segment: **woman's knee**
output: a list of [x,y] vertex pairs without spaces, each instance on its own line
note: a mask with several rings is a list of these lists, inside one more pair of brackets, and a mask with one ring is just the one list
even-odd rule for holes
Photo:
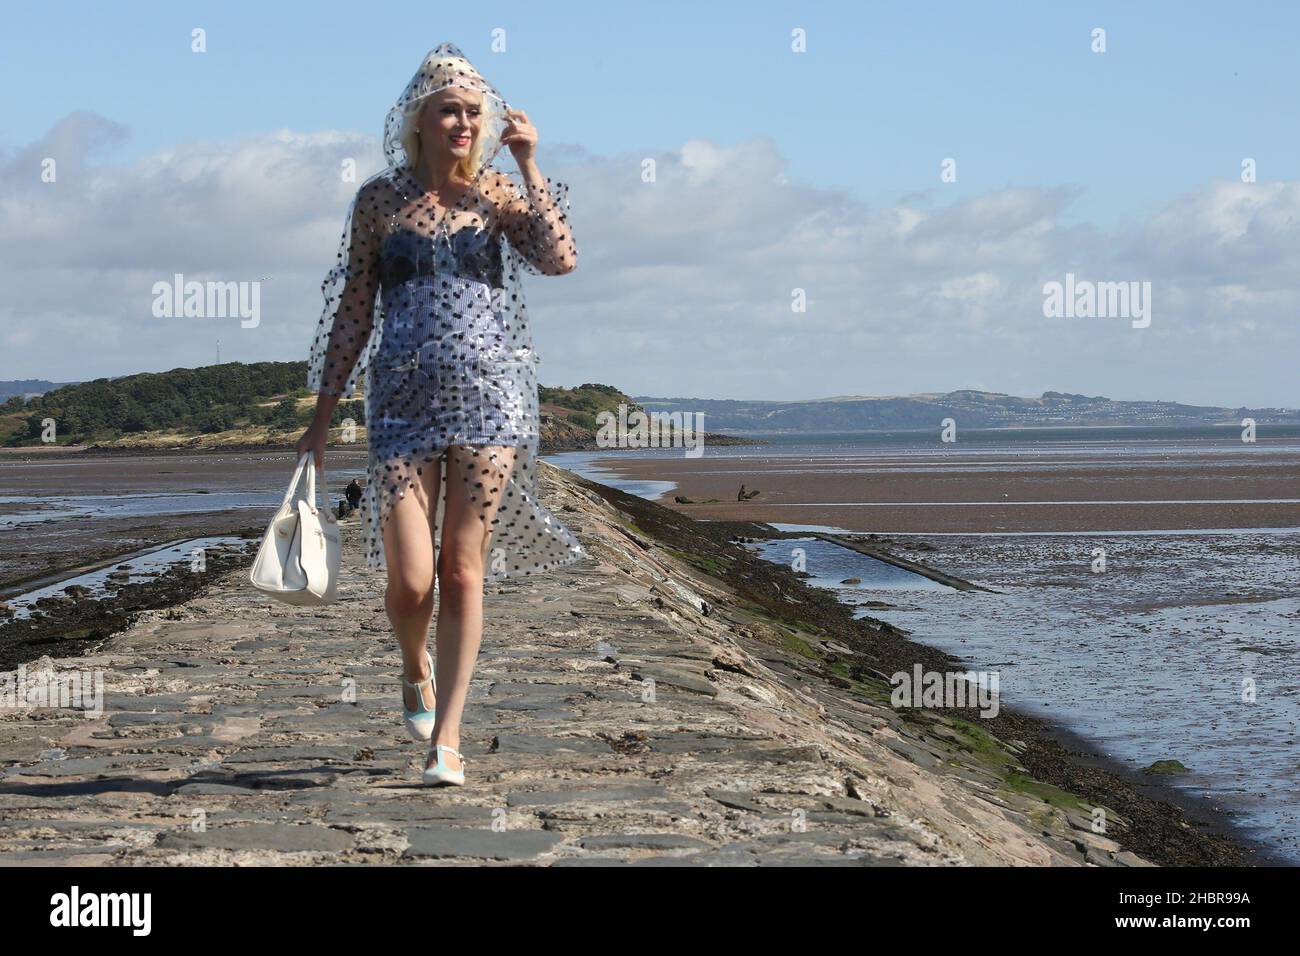
[[389,580],[386,592],[386,602],[388,610],[399,615],[412,615],[425,610],[431,610],[433,597],[433,581],[414,580],[405,576]]
[[444,592],[471,592],[482,589],[484,575],[484,567],[480,551],[462,546],[449,546],[444,544],[440,557],[438,569],[439,583]]

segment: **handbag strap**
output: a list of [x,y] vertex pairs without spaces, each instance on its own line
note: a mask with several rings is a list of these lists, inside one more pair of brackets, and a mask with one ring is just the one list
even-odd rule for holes
[[294,498],[305,471],[307,475],[307,499],[314,511],[318,509],[317,494],[314,463],[309,466],[313,453],[309,450],[300,457],[281,506],[282,509],[288,507]]
[[[319,503],[317,494],[316,475],[316,469],[312,461],[306,469],[307,473],[307,499],[314,514],[319,509]],[[311,452],[306,454],[310,458]]]

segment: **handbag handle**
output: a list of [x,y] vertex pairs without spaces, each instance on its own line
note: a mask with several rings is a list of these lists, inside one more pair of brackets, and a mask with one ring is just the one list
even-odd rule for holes
[[300,457],[281,506],[282,509],[288,507],[294,497],[305,470],[307,474],[307,499],[314,513],[319,509],[314,466],[308,467],[313,454],[310,449]]

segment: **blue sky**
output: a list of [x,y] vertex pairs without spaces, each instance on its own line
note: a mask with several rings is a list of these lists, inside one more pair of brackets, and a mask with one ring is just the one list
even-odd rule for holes
[[[1010,189],[1063,190],[1071,197],[1052,213],[1053,229],[1100,231],[1120,245],[1144,242],[1152,219],[1185,196],[1237,181],[1243,156],[1256,159],[1260,184],[1300,181],[1295,38],[1300,35],[1300,13],[1292,4],[1162,3],[492,3],[468,15],[457,4],[63,2],[10,7],[0,45],[0,81],[12,92],[0,117],[0,145],[9,156],[47,136],[58,121],[84,110],[125,129],[126,136],[95,151],[92,163],[126,168],[185,143],[209,142],[214,150],[279,130],[341,130],[377,139],[384,113],[426,51],[445,39],[455,43],[541,130],[544,158],[576,145],[583,156],[617,164],[674,152],[695,139],[744,153],[771,150],[791,184],[871,212],[898,205],[935,212]],[[941,369],[888,385],[897,391],[983,385],[1000,390],[1035,388],[1033,381],[991,368],[956,382]],[[657,383],[648,371],[620,384],[644,394],[691,387],[706,395],[704,375]],[[771,394],[737,378],[720,397],[812,398],[792,378]],[[1043,381],[1043,387],[1095,392],[1083,367],[1073,383]],[[1202,386],[1186,398],[1229,402],[1235,391]],[[207,54],[191,54],[188,33],[197,25],[207,30]],[[1255,401],[1284,402],[1284,389],[1255,385]],[[1107,30],[1107,51],[1099,56],[1088,48],[1093,27]],[[508,54],[490,53],[491,29],[507,30]],[[939,163],[956,158],[957,183],[939,183]],[[790,31],[807,30],[808,53],[791,54]],[[836,393],[878,393],[882,387],[854,387],[847,372]],[[132,371],[87,366],[85,375]],[[34,377],[69,372],[32,367]],[[7,364],[0,377],[19,377]]]
[[[371,134],[420,55],[445,38],[457,44],[556,142],[577,143],[598,154],[653,150],[697,136],[732,145],[758,133],[772,137],[789,160],[791,175],[878,202],[933,188],[939,159],[958,159],[957,196],[999,186],[1077,184],[1086,190],[1074,211],[1103,223],[1134,216],[1210,177],[1234,176],[1243,154],[1258,158],[1261,178],[1294,179],[1300,171],[1299,70],[1300,5],[1288,3],[963,3],[492,3],[489,16],[462,14],[457,3],[96,2],[21,4],[7,9],[0,78],[13,94],[0,117],[0,142],[35,140],[56,117],[77,109],[96,110],[133,131],[116,158],[128,159],[180,139],[217,139],[279,128],[346,127]],[[208,30],[208,53],[196,62],[186,38],[194,25]],[[808,54],[791,57],[788,36],[794,26],[808,31]],[[509,56],[489,54],[490,30],[508,29]],[[1107,53],[1091,53],[1088,33],[1097,25],[1107,29]]]

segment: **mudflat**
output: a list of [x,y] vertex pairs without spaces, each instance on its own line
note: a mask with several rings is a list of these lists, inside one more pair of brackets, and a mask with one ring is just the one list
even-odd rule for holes
[[[961,452],[894,451],[870,456],[723,456],[635,458],[619,453],[594,460],[623,479],[671,481],[677,486],[657,501],[698,519],[824,525],[871,533],[947,533],[1125,531],[1295,527],[1300,521],[1300,450],[1266,451],[1262,445],[1191,452],[1133,452],[1119,448],[1069,454],[970,450]],[[758,496],[737,502],[740,485]],[[676,495],[692,500],[688,505],[674,502]]]
[[[292,451],[130,454],[104,454],[17,448],[0,453],[0,595],[21,590],[24,584],[52,575],[100,566],[128,552],[191,537],[261,532],[286,488],[297,458]],[[345,447],[328,450],[320,497],[337,500],[353,475],[365,476],[366,448]]]

